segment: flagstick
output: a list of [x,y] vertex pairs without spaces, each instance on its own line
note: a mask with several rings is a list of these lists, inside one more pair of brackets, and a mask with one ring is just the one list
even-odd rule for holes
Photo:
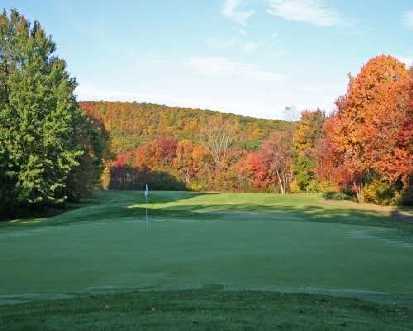
[[146,203],[145,209],[146,213],[146,230],[149,231],[150,229],[149,224],[148,211],[149,189],[147,183],[146,185],[144,194]]
[[[146,209],[145,207],[146,213],[146,229],[148,232],[149,228],[149,224],[148,213],[148,209],[146,204]],[[147,201],[145,202],[147,203]]]

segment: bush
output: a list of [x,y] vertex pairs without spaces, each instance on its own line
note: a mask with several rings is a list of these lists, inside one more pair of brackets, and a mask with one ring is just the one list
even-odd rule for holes
[[391,205],[398,204],[400,200],[400,193],[396,190],[395,186],[381,179],[375,179],[367,184],[362,188],[362,193],[363,201],[366,202],[373,203],[381,205]]
[[337,186],[337,185],[327,181],[318,181],[318,192],[323,193],[334,192],[338,192],[339,190],[339,188]]

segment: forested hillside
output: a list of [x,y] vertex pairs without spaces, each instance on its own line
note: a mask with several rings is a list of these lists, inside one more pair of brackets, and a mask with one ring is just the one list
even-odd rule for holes
[[268,120],[223,113],[207,110],[172,107],[148,103],[110,102],[92,102],[80,102],[81,108],[92,118],[100,122],[109,134],[111,143],[111,150],[115,153],[125,152],[135,148],[156,138],[172,136],[180,140],[190,140],[196,143],[201,143],[204,138],[204,134],[210,129],[211,125],[223,125],[231,132],[234,147],[250,150],[259,147],[262,140],[269,136],[272,132],[291,128],[291,123],[279,120]]
[[107,132],[112,159],[106,161],[107,169],[104,178],[105,186],[110,188],[131,189],[141,189],[145,183],[149,183],[152,188],[163,189],[226,190],[251,190],[250,186],[238,176],[240,161],[250,152],[259,149],[262,142],[274,133],[290,131],[294,124],[284,121],[259,119],[198,109],[175,108],[160,105],[120,102],[81,102],[82,109]]

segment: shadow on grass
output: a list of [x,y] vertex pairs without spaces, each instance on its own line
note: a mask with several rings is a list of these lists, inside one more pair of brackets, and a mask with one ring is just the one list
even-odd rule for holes
[[[95,193],[94,197],[71,206],[69,210],[63,211],[54,215],[49,215],[53,217],[42,216],[27,218],[20,218],[4,222],[0,222],[0,227],[19,225],[19,226],[46,225],[50,226],[66,224],[68,225],[77,222],[106,220],[110,219],[117,220],[124,218],[135,217],[145,214],[145,208],[134,209],[128,208],[132,205],[139,204],[145,204],[145,199],[143,191],[122,191],[111,190],[109,191],[100,191]],[[157,191],[151,193],[151,200],[153,196],[154,203],[171,203],[204,195],[210,193],[194,193],[186,191]]]
[[[409,229],[413,232],[413,224],[401,221],[397,219],[379,212],[364,210],[360,210],[337,208],[326,208],[322,206],[313,205],[303,206],[294,206],[281,204],[273,206],[254,204],[215,204],[211,205],[197,204],[185,205],[169,206],[149,209],[152,216],[168,217],[175,218],[196,218],[202,220],[215,220],[221,218],[225,220],[248,221],[254,220],[273,221],[292,221],[330,223],[334,223],[365,226],[373,226]],[[134,206],[125,208],[120,214],[131,216],[145,215],[145,208],[141,206]]]
[[[142,191],[109,191],[97,193],[92,200],[78,208],[40,222],[46,225],[57,225],[70,224],[74,222],[97,221],[120,221],[124,219],[135,219],[144,218],[147,207],[151,217],[171,218],[184,220],[186,219],[230,221],[249,221],[256,220],[274,222],[286,221],[332,223],[365,226],[392,228],[409,235],[413,234],[413,224],[404,220],[396,211],[392,214],[387,215],[382,212],[364,209],[356,209],[357,205],[352,206],[344,205],[339,202],[339,206],[323,204],[323,200],[308,200],[308,204],[304,203],[296,203],[288,199],[275,201],[271,204],[263,204],[243,201],[239,202],[229,199],[224,203],[216,203],[214,197],[215,193],[196,193],[184,191],[161,191],[153,192],[150,203],[146,204],[144,196]],[[206,201],[197,198],[207,194],[213,198]]]

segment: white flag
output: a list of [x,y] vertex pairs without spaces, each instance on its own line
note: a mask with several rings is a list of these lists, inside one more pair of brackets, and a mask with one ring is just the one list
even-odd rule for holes
[[146,188],[144,194],[146,200],[148,200],[149,195],[149,191],[148,184],[146,184]]

